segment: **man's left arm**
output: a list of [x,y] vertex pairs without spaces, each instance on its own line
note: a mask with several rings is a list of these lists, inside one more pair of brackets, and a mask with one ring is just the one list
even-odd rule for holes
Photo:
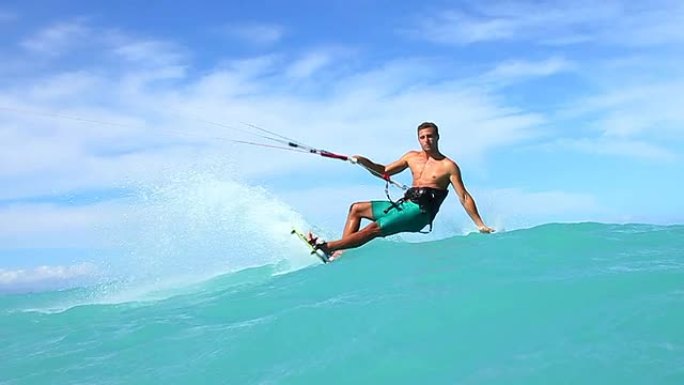
[[454,168],[451,173],[450,177],[450,181],[453,186],[460,201],[466,211],[476,225],[479,231],[483,233],[493,233],[495,230],[485,225],[478,212],[475,201],[466,189],[463,183],[459,167],[454,164]]

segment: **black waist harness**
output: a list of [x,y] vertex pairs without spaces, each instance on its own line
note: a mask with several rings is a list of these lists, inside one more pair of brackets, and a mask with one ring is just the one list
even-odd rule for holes
[[430,219],[429,226],[430,224],[430,232],[432,229],[432,223],[439,210],[440,206],[448,195],[448,189],[439,189],[428,187],[410,187],[405,193],[404,197],[399,200],[391,207],[384,211],[387,212],[393,207],[398,209],[398,205],[405,201],[410,201],[418,204],[422,212],[427,213]]
[[442,190],[429,187],[412,187],[407,190],[403,199],[412,201],[420,206],[421,211],[428,213],[431,217],[431,219],[434,219],[441,205],[449,193],[447,189]]

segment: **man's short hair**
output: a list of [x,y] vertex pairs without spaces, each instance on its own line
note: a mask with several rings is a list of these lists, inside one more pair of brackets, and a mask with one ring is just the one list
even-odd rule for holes
[[429,128],[433,128],[434,130],[435,135],[439,135],[438,131],[438,127],[435,123],[431,122],[424,122],[420,124],[417,129],[418,132],[423,129]]

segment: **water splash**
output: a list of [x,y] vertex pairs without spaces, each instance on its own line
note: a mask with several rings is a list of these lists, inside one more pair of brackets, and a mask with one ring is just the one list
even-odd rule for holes
[[103,273],[100,283],[91,287],[85,296],[82,290],[67,303],[56,304],[57,310],[85,304],[157,300],[182,293],[183,289],[219,276],[255,267],[265,267],[274,274],[297,270],[316,262],[290,233],[291,227],[310,228],[301,215],[262,187],[249,185],[208,172],[192,172],[173,176],[158,184],[137,186],[138,195],[134,202],[135,211],[127,213],[121,224],[104,230],[119,248],[116,256],[109,256],[100,268]]

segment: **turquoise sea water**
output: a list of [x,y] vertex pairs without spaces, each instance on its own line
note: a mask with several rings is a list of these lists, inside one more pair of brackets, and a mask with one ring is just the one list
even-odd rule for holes
[[405,384],[684,384],[684,226],[582,224],[552,224],[489,235],[474,234],[423,243],[403,243],[380,240],[348,253],[336,263],[287,270],[280,264],[262,264],[192,283],[173,285],[147,294],[135,294],[134,288],[111,284],[61,291],[0,296],[0,384],[357,384],[374,383]]

